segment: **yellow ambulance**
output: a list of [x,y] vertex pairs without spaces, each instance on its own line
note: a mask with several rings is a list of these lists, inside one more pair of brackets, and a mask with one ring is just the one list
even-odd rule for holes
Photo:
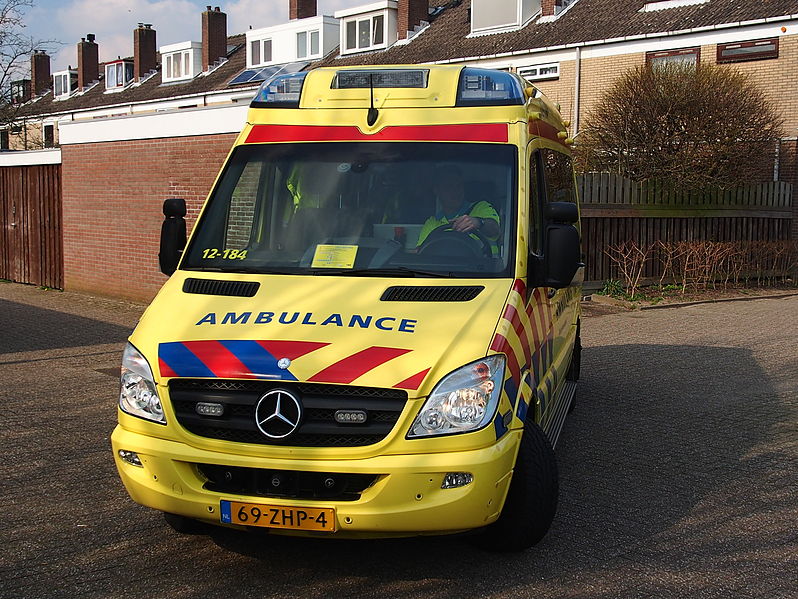
[[186,243],[184,200],[166,200],[159,262],[169,278],[132,333],[123,355],[118,424],[112,435],[113,454],[123,483],[134,501],[162,511],[174,529],[188,530],[200,522],[278,533],[327,537],[380,537],[475,532],[487,548],[516,551],[537,543],[548,531],[557,507],[558,473],[553,449],[573,398],[580,364],[579,309],[582,273],[578,205],[566,126],[556,106],[514,73],[460,66],[404,66],[328,68],[278,76],[264,83],[251,104],[248,118]]

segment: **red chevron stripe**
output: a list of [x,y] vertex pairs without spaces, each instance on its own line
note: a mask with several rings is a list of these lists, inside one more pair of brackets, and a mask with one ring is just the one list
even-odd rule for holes
[[508,304],[505,312],[505,316],[511,323],[521,343],[525,359],[525,364],[529,364],[531,361],[531,354],[529,342],[529,333],[525,328],[522,323],[520,315],[513,305]]
[[213,372],[216,377],[223,378],[255,378],[255,375],[231,352],[219,342],[210,341],[187,341],[183,343],[205,366]]
[[516,383],[516,385],[520,384],[520,368],[517,361],[514,350],[506,338],[500,334],[496,334],[491,345],[491,349],[498,352],[503,353],[507,356],[507,364],[510,371],[511,377]]
[[329,343],[320,342],[298,341],[266,340],[268,341],[256,341],[261,346],[276,359],[287,358],[292,361],[316,350],[329,345]]
[[178,376],[169,366],[163,359],[159,358],[159,369],[161,377],[176,377]]
[[411,390],[417,390],[426,376],[430,369],[428,368],[400,382],[392,387],[396,388]]
[[346,384],[351,382],[380,365],[411,351],[407,349],[391,348],[373,346],[345,358],[331,365],[312,376],[308,381],[313,382],[340,383]]

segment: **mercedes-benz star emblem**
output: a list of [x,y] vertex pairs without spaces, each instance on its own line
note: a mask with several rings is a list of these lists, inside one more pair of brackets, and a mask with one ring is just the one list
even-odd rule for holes
[[283,357],[284,358],[280,358],[277,364],[279,368],[284,370],[289,368],[291,361],[289,358]]
[[255,419],[258,429],[266,436],[273,439],[282,439],[294,432],[299,426],[302,415],[302,406],[298,398],[288,391],[281,389],[274,389],[261,397],[255,409]]

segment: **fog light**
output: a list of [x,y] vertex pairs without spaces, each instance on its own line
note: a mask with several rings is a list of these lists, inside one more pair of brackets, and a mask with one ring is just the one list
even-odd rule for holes
[[443,489],[448,489],[462,487],[470,484],[473,480],[473,476],[471,473],[463,472],[455,472],[451,473],[447,473],[444,478],[441,487]]
[[143,465],[137,453],[132,451],[124,450],[119,450],[118,454],[122,460],[134,466],[143,467]]

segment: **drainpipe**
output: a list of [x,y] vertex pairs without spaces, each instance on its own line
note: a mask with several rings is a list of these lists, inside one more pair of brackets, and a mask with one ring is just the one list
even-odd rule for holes
[[575,82],[574,105],[573,126],[572,138],[576,136],[579,132],[580,98],[581,70],[581,47],[577,46],[575,49]]

